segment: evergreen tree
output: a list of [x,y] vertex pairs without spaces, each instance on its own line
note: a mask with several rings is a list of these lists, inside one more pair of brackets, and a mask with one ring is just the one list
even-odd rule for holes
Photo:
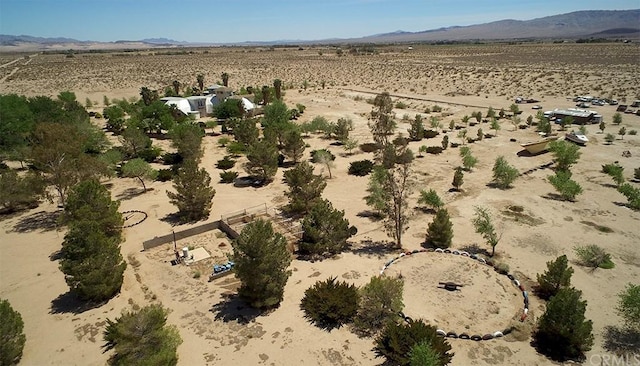
[[586,301],[581,300],[581,291],[571,288],[563,288],[558,291],[547,304],[545,312],[538,321],[538,329],[534,336],[539,351],[555,360],[562,361],[570,359],[583,360],[585,352],[590,350],[593,344],[592,320],[585,320]]
[[375,109],[371,111],[369,121],[369,127],[373,136],[374,142],[380,146],[388,145],[388,136],[393,134],[396,127],[395,115],[393,113],[393,103],[388,92],[383,92],[375,97],[373,105]]
[[334,129],[335,136],[337,140],[344,144],[349,138],[349,132],[353,130],[353,121],[349,118],[339,118]]
[[72,293],[76,294],[80,299],[95,302],[101,302],[109,299],[119,292],[123,281],[123,275],[126,265],[120,252],[120,237],[109,236],[103,231],[99,222],[87,220],[73,222],[63,241],[61,252],[60,269],[65,275],[65,279]]
[[23,332],[24,324],[20,313],[13,309],[7,300],[0,299],[0,365],[5,366],[18,364],[21,359],[26,338]]
[[434,189],[429,189],[429,191],[421,190],[420,193],[420,197],[418,201],[419,204],[423,204],[428,206],[432,209],[435,210],[439,209],[444,206],[444,203],[438,195]]
[[446,248],[450,247],[453,236],[452,224],[447,210],[442,208],[437,211],[433,221],[428,227],[426,239],[427,244],[440,248]]
[[422,320],[412,321],[405,323],[390,323],[386,326],[381,334],[376,338],[374,350],[376,357],[385,357],[389,364],[398,365],[410,365],[412,351],[416,345],[427,342],[438,355],[438,366],[443,366],[450,363],[454,355],[451,351],[451,346],[445,338],[437,335],[435,326],[427,325]]
[[616,309],[617,313],[623,318],[627,327],[634,328],[640,332],[640,285],[636,285],[628,283],[624,291],[623,291],[618,295],[619,299]]
[[554,260],[547,262],[547,270],[542,274],[537,274],[537,279],[538,285],[536,289],[537,294],[542,298],[547,300],[557,294],[557,292],[564,288],[568,288],[570,285],[570,280],[574,269],[568,266],[568,260],[566,255],[562,255]]
[[242,284],[238,291],[239,295],[253,307],[261,309],[275,307],[282,301],[284,288],[291,272],[288,268],[291,262],[291,256],[287,249],[287,243],[285,237],[274,231],[270,221],[258,220],[250,223],[245,226],[238,237],[232,242],[233,252],[232,259],[235,263],[236,276],[241,280]]
[[167,191],[170,202],[178,208],[178,215],[182,221],[187,222],[196,221],[208,218],[212,205],[212,200],[216,192],[211,186],[211,179],[205,168],[199,169],[195,161],[189,160],[184,162],[173,180],[173,186],[176,192]]
[[111,199],[111,195],[105,186],[101,185],[97,180],[87,180],[78,184],[71,189],[62,217],[62,221],[70,225],[83,221],[89,221],[98,225],[100,231],[108,236],[120,238],[122,230],[123,220],[121,213],[118,211],[120,203]]
[[455,170],[453,179],[452,184],[454,188],[458,191],[459,191],[464,181],[464,175],[463,170],[461,167],[457,167]]
[[303,235],[299,244],[300,252],[307,254],[321,254],[325,253],[336,254],[341,252],[348,247],[347,239],[355,234],[356,228],[349,226],[349,221],[344,218],[344,211],[339,211],[333,208],[332,204],[327,200],[317,200],[309,212],[305,217],[302,224],[303,231]]
[[166,325],[168,311],[158,304],[153,304],[144,307],[137,311],[126,312],[114,321],[107,319],[107,325],[104,333],[105,351],[114,349],[116,353],[109,358],[109,365],[120,365],[125,366],[129,365],[152,366],[158,365],[175,366],[178,360],[177,347],[183,342],[176,327]]
[[430,341],[423,341],[413,346],[410,353],[410,366],[439,366],[441,363],[440,356],[434,348],[432,348]]
[[389,323],[394,323],[399,320],[399,313],[404,309],[403,298],[403,280],[397,277],[395,278],[384,276],[373,276],[369,283],[360,289],[360,303],[357,314],[354,320],[354,328],[360,335],[370,336],[378,334]]
[[318,202],[321,200],[321,196],[323,191],[326,186],[326,181],[319,175],[313,174],[313,166],[306,162],[303,162],[284,173],[284,179],[290,190],[284,194],[289,198],[289,203],[286,207],[286,210],[291,213],[304,215]]
[[358,311],[359,295],[356,287],[345,282],[338,282],[334,276],[324,281],[318,281],[311,287],[306,290],[300,306],[304,312],[306,318],[320,328],[330,331],[352,321]]
[[303,140],[299,129],[290,129],[285,132],[284,136],[283,147],[283,151],[284,155],[291,159],[296,164],[302,157],[306,148],[304,140]]
[[277,100],[281,100],[282,98],[282,92],[281,94],[282,86],[282,81],[279,79],[275,79],[273,83],[275,92],[275,97]]
[[243,119],[238,121],[233,127],[233,134],[236,140],[241,143],[248,147],[254,144],[258,139],[260,132],[258,128],[254,119]]
[[198,125],[189,123],[181,123],[172,128],[169,134],[172,140],[172,144],[177,150],[180,155],[186,160],[191,160],[200,161],[203,154],[202,147],[202,139],[204,136],[204,132]]
[[416,115],[415,119],[411,122],[411,126],[409,132],[409,138],[413,141],[419,141],[423,139],[425,130],[421,115]]
[[269,139],[262,139],[249,146],[247,156],[248,161],[244,167],[245,171],[250,175],[260,180],[261,183],[267,183],[272,181],[278,169],[278,150],[275,142]]
[[461,147],[459,152],[462,159],[464,169],[468,171],[471,171],[478,161],[478,159],[473,156],[469,147],[468,146],[465,146]]

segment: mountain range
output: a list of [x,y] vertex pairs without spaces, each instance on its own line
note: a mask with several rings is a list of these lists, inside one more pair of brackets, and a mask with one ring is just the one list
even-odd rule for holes
[[[398,31],[373,35],[359,38],[350,38],[315,40],[278,40],[262,42],[251,42],[233,43],[233,45],[318,44],[363,43],[386,43],[497,40],[552,39],[603,38],[617,38],[640,39],[640,9],[632,10],[601,10],[579,11],[522,21],[509,19],[467,26],[454,26],[415,32]],[[121,40],[113,42],[104,42],[82,41],[63,37],[47,38],[24,35],[0,35],[0,51],[8,51],[14,49],[45,50],[50,49],[79,49],[160,47],[232,45],[214,41],[202,43],[193,43],[178,41],[166,38],[154,38],[138,40]]]

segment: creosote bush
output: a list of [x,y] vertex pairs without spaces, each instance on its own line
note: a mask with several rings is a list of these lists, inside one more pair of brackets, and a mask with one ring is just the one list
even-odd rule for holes
[[234,171],[224,171],[219,174],[221,179],[222,184],[223,183],[232,183],[236,180],[239,175],[239,173]]
[[358,312],[359,296],[358,290],[354,285],[343,282],[339,282],[334,276],[324,281],[318,281],[311,287],[307,289],[301,303],[301,308],[304,312],[307,319],[319,327],[330,331],[352,321]]
[[598,268],[609,269],[613,268],[614,264],[611,259],[611,257],[603,248],[599,246],[594,244],[585,246],[575,247],[574,249],[579,259],[580,264],[594,269]]
[[421,320],[412,320],[406,323],[389,323],[375,341],[374,351],[377,357],[384,357],[390,365],[411,365],[412,354],[416,346],[428,342],[432,350],[437,354],[438,362],[434,365],[443,366],[450,363],[454,355],[451,351],[451,346],[445,338],[437,335],[435,326],[428,325]]

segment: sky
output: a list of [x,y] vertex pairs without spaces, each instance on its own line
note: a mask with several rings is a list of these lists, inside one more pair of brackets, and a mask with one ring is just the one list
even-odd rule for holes
[[187,42],[226,43],[249,41],[310,40],[359,37],[402,30],[411,32],[434,29],[442,27],[478,24],[505,19],[526,20],[581,10],[624,10],[640,8],[640,0],[399,0],[142,0],[0,0],[0,34],[71,38],[83,41],[98,41],[137,40],[162,37]]

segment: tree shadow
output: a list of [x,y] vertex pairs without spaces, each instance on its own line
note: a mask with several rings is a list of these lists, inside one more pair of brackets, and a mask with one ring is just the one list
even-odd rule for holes
[[496,182],[490,182],[486,184],[486,187],[494,189],[498,189],[504,191],[510,190],[514,188],[512,187],[514,186],[510,185],[507,187],[502,187]]
[[381,241],[363,240],[358,244],[353,244],[350,249],[350,252],[359,256],[366,256],[371,257],[382,258],[391,253],[399,253],[401,250],[395,247],[395,243],[386,241]]
[[356,216],[370,219],[372,221],[380,221],[382,218],[381,214],[375,211],[369,210],[366,210],[359,212]]
[[58,221],[62,211],[46,212],[48,211],[40,211],[22,218],[16,224],[13,229],[15,232],[24,233],[31,232],[36,230],[45,231],[50,231],[59,228]]
[[183,217],[179,212],[175,212],[165,215],[164,217],[160,218],[160,221],[166,222],[172,226],[176,226],[187,223],[183,218]]
[[85,312],[99,307],[107,303],[109,301],[97,302],[92,302],[84,301],[80,300],[77,296],[70,291],[60,295],[55,299],[51,303],[50,314],[62,314],[67,313],[76,314],[80,314]]
[[575,202],[567,199],[562,196],[562,195],[555,193],[548,193],[545,195],[540,196],[545,199],[558,201],[563,202]]
[[143,188],[139,187],[130,187],[132,188],[128,188],[116,196],[117,199],[122,200],[129,200],[142,195],[148,192],[153,190],[153,188],[149,188],[145,191]]
[[603,336],[604,336],[604,348],[608,351],[620,356],[627,355],[640,355],[640,330],[635,329],[628,327],[606,326]]
[[489,257],[491,253],[485,248],[478,246],[478,244],[474,243],[472,244],[468,244],[459,248],[459,250],[462,250],[467,252],[471,254],[476,254],[474,255],[480,254]]
[[53,252],[49,255],[50,262],[51,261],[57,261],[61,259],[62,259],[62,250],[57,250]]
[[240,324],[247,324],[253,321],[259,316],[263,314],[263,311],[251,307],[236,294],[232,294],[230,295],[222,295],[226,297],[220,302],[213,305],[209,311],[214,314],[216,320],[221,320],[224,322],[236,321]]

